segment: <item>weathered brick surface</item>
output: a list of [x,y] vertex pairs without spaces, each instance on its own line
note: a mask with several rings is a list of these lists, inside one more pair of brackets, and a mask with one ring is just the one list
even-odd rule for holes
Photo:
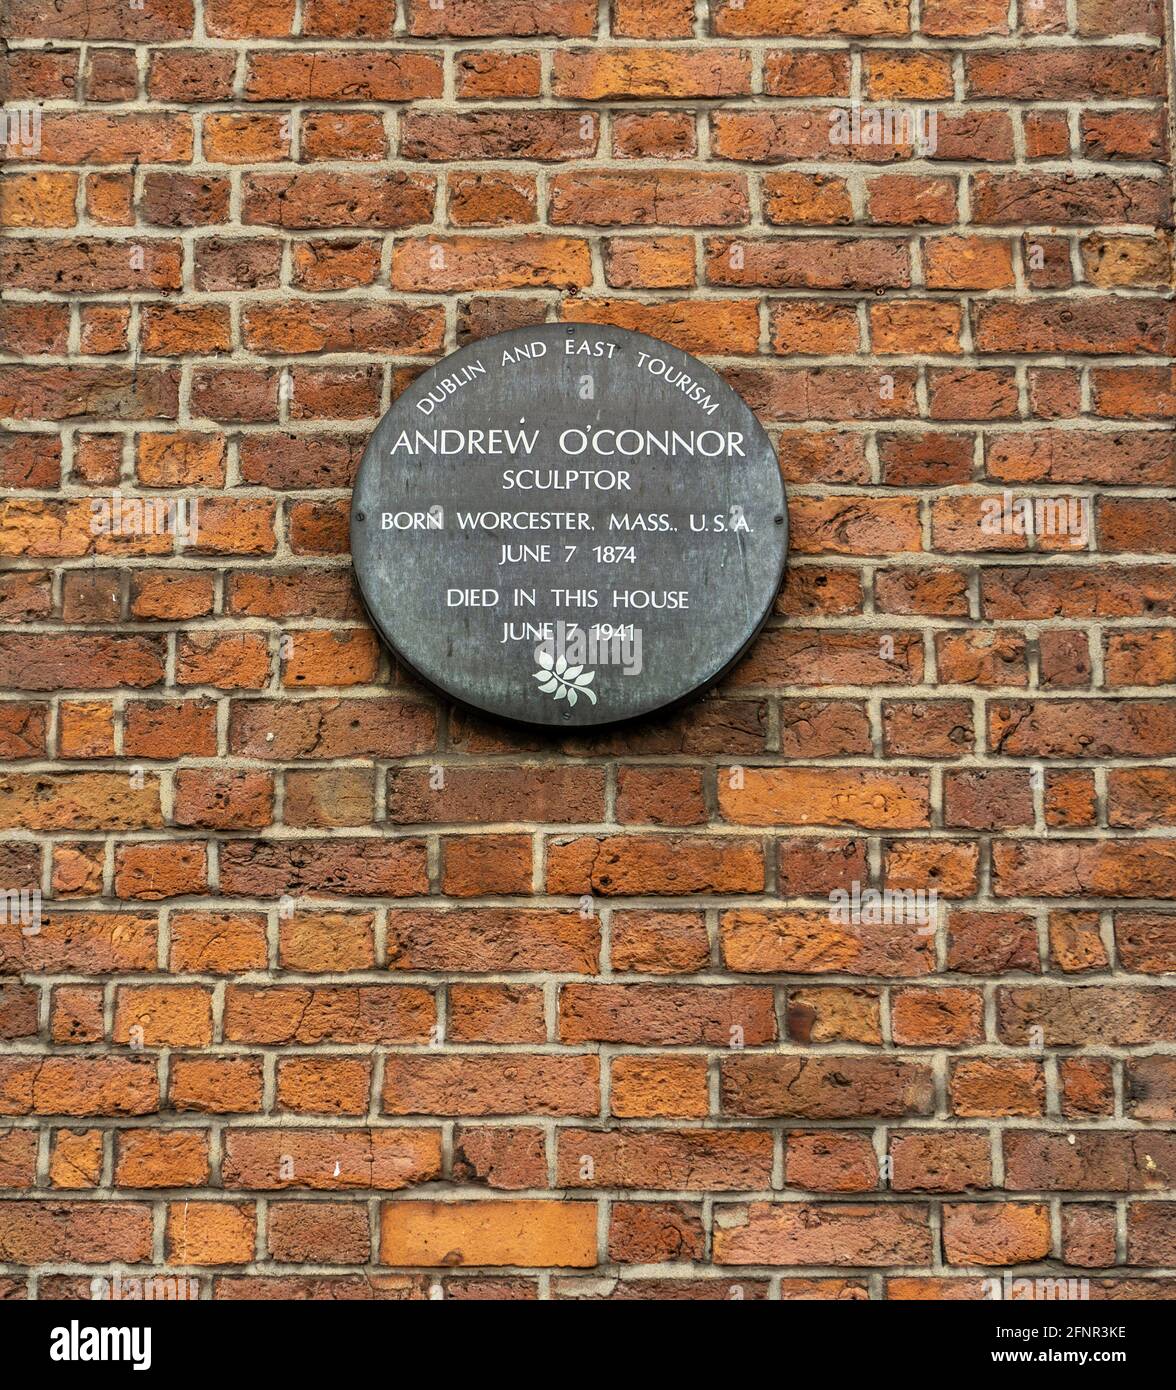
[[[892,0],[265,0],[10,0],[2,17],[4,102],[41,105],[40,142],[0,165],[0,1168],[0,1290],[6,1296],[89,1296],[80,1268],[191,1276],[204,1297],[980,1298],[993,1271],[1089,1277],[1093,1297],[1176,1297],[1176,534],[1167,8],[1149,0],[1034,5]],[[702,355],[746,397],[774,438],[791,496],[792,564],[766,633],[709,697],[643,727],[556,740],[505,729],[438,701],[394,667],[366,624],[348,568],[347,499],[367,434],[412,376],[462,342],[537,321],[617,323]],[[198,539],[95,528],[93,504],[114,494],[200,502]],[[829,117],[860,102],[936,113],[936,142],[838,143]],[[939,893],[937,921],[837,921],[828,895],[856,887]],[[1079,508],[1079,530],[986,525],[986,503]],[[21,891],[43,893],[36,930],[20,915]]]

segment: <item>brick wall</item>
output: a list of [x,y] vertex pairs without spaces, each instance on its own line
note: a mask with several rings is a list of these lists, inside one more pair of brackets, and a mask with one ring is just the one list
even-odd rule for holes
[[[89,1296],[91,1274],[192,1278],[201,1296],[978,1297],[991,1273],[1088,1275],[1092,1296],[1176,1295],[1176,701],[1176,526],[1163,15],[1150,0],[613,0],[139,0],[7,0],[7,106],[40,109],[39,147],[13,153],[3,174],[0,577],[0,854],[7,921],[0,925],[0,1293]],[[794,558],[770,628],[722,689],[673,718],[604,736],[531,738],[442,705],[394,670],[361,616],[349,574],[347,493],[367,435],[400,387],[445,351],[488,332],[555,318],[616,322],[677,343],[721,369],[772,431],[789,484]],[[829,116],[859,102],[936,112],[934,149],[835,141]],[[939,893],[939,927],[833,920],[829,894],[854,886]],[[196,545],[111,512],[113,493],[200,502]],[[1069,507],[1030,537],[1004,521],[1041,496]]]

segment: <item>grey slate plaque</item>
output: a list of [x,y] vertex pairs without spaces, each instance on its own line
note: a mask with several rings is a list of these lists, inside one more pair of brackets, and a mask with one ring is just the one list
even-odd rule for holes
[[716,681],[747,648],[770,612],[787,556],[787,517],[783,483],[772,446],[749,407],[712,370],[684,352],[644,335],[609,326],[550,324],[512,331],[468,345],[428,370],[402,393],[372,435],[360,467],[352,500],[351,542],[358,583],[372,621],[400,661],[438,689],[483,712],[521,723],[565,728],[616,723],[672,706]]

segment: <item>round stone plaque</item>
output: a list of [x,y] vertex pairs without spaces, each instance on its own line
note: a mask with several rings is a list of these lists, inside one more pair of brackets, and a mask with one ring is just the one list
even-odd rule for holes
[[400,661],[434,687],[480,711],[533,726],[600,726],[660,711],[709,686],[742,655],[769,614],[788,551],[784,486],[772,446],[747,404],[710,369],[688,354],[642,334],[606,326],[550,324],[508,332],[467,345],[424,373],[402,393],[374,431],[358,471],[352,502],[351,542],[358,583],[372,621]]

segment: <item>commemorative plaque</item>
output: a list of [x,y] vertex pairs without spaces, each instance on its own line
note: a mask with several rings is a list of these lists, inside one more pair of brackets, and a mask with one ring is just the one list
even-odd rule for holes
[[518,329],[465,346],[423,374],[402,393],[374,431],[358,471],[351,511],[352,552],[360,589],[372,621],[400,661],[434,687],[476,709],[511,721],[562,728],[611,724],[670,707],[718,680],[751,643],[769,614],[788,550],[785,493],[775,453],[749,407],[713,371],[684,352],[642,334],[605,326],[550,324]]

